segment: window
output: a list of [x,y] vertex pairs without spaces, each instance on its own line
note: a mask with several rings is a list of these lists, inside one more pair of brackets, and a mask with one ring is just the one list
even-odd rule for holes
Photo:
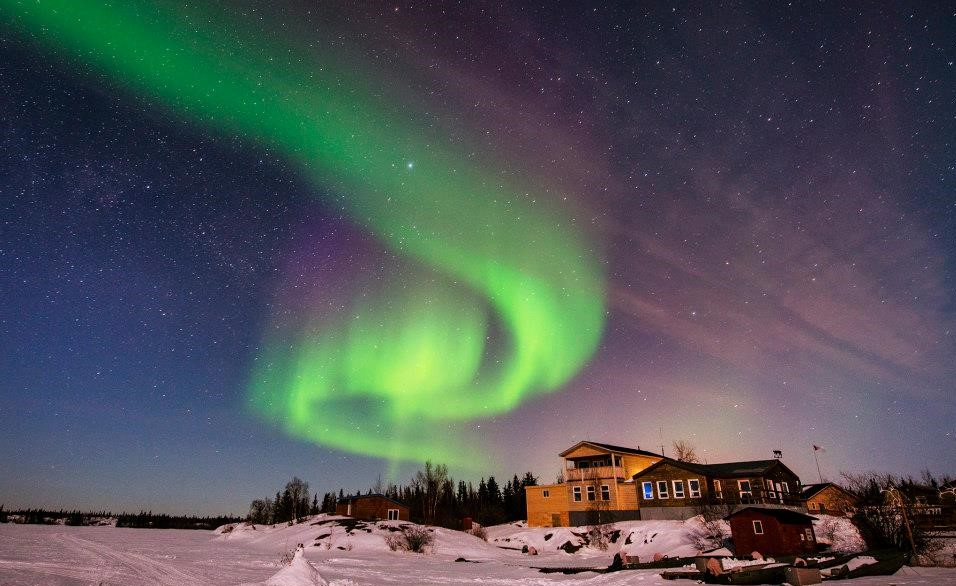
[[587,500],[590,501],[595,501],[596,499],[596,491],[594,486],[587,486]]
[[622,461],[621,456],[615,456],[614,458],[616,467],[617,466],[621,466],[622,465]]
[[784,481],[781,485],[781,489],[780,492],[783,493],[789,494],[789,490],[788,483]]
[[610,499],[610,492],[609,485],[602,485],[601,488],[601,500],[605,501],[609,501]]
[[550,497],[550,493],[548,489],[544,489],[542,492],[542,497],[544,498],[548,498]]
[[758,520],[755,520],[751,523],[753,523],[753,527],[754,533],[759,535],[764,533],[763,529],[762,522]]
[[721,481],[719,480],[714,480],[714,494],[715,498],[720,499],[722,499],[722,494]]
[[750,480],[739,480],[738,482],[739,494],[742,501],[746,500],[750,500],[752,497],[752,491],[751,484]]
[[653,483],[648,481],[642,483],[643,497],[646,500],[653,500],[654,496],[653,491]]
[[674,498],[685,498],[685,488],[683,480],[676,480],[672,481],[674,493]]
[[806,537],[806,541],[812,542],[814,541],[812,529],[810,528],[805,528],[804,532]]
[[392,520],[399,520],[399,509],[387,509],[387,519],[391,521]]
[[582,500],[582,494],[581,487],[579,486],[574,486],[572,490],[573,492],[573,500],[576,502],[581,502]]
[[697,479],[691,479],[687,481],[691,499],[692,498],[701,498],[700,481]]
[[658,498],[665,499],[669,498],[668,489],[668,485],[666,481],[657,481]]
[[770,479],[766,479],[767,494],[768,498],[773,499],[777,497],[774,491],[774,482]]

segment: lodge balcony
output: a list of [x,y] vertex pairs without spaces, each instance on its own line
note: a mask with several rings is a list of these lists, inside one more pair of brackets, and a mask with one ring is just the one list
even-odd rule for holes
[[806,504],[799,494],[793,493],[787,493],[756,491],[749,493],[742,493],[738,491],[726,491],[715,493],[711,493],[709,501],[715,505],[730,505],[735,506],[758,505],[770,505],[805,508]]
[[597,479],[612,479],[625,480],[624,473],[624,469],[620,466],[592,466],[588,467],[570,467],[565,469],[564,474],[565,482],[586,481]]

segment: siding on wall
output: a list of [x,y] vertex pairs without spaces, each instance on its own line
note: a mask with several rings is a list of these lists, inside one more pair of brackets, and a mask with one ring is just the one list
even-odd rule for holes
[[[634,482],[641,507],[691,507],[706,501],[710,493],[707,478],[694,472],[666,463],[658,466],[650,475],[638,477]],[[689,481],[693,479],[700,480],[701,497],[691,499]],[[673,480],[681,480],[684,482],[685,498],[674,498]],[[660,499],[657,487],[657,481],[667,481],[669,499]],[[654,499],[645,499],[643,495],[643,482],[652,482],[654,487]]]
[[855,502],[853,498],[834,486],[828,486],[807,500],[807,507],[812,512],[817,512],[833,514],[842,514],[853,509]]
[[351,500],[351,514],[349,514],[349,499],[339,501],[336,505],[336,514],[341,515],[349,515],[356,519],[367,520],[386,520],[388,509],[399,509],[399,520],[409,521],[409,508],[384,497],[374,496],[369,496],[353,497]]
[[[561,518],[561,526],[569,526],[568,509],[569,493],[567,484],[554,484],[550,485],[530,486],[526,488],[528,526],[545,527],[553,526],[553,515],[558,514]],[[545,490],[549,491],[549,497],[542,496]]]
[[[730,518],[732,537],[737,555],[746,555],[754,551],[773,556],[808,554],[816,552],[816,544],[811,522],[787,522],[755,509],[748,509],[736,514]],[[754,534],[753,520],[761,521],[764,534]],[[806,529],[810,529],[810,539],[806,539]]]

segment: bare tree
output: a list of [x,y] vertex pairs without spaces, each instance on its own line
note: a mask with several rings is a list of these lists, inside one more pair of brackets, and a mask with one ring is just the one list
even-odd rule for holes
[[692,538],[694,546],[701,551],[715,549],[723,546],[725,541],[730,537],[729,525],[724,519],[734,511],[735,507],[731,504],[719,503],[703,499],[699,499],[694,506],[694,513],[701,518],[699,529],[693,531]]
[[307,503],[309,495],[309,487],[308,483],[294,476],[292,480],[287,483],[286,488],[291,498],[292,514],[293,520],[297,520],[302,512],[302,501]]
[[[601,550],[607,550],[609,540],[614,530],[610,508],[610,486],[601,484],[601,478],[592,478],[586,488],[588,503],[586,513],[588,524],[588,532],[591,545]],[[604,492],[604,486],[608,487],[608,491]]]
[[939,546],[936,535],[922,524],[914,521],[920,510],[916,494],[922,489],[931,488],[918,485],[912,478],[904,479],[888,474],[873,472],[858,474],[842,472],[844,488],[857,495],[859,501],[853,520],[869,547],[893,547],[920,556],[931,553]]
[[676,440],[671,444],[677,460],[689,463],[699,463],[700,460],[696,453],[696,449],[694,445],[688,441],[682,439],[680,440]]
[[448,473],[447,466],[443,464],[434,464],[429,460],[425,462],[425,469],[417,471],[412,484],[422,493],[423,503],[423,514],[426,524],[433,524],[436,518],[438,506],[448,485]]

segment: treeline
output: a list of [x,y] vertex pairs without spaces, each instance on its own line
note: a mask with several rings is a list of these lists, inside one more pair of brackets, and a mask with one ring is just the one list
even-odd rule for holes
[[22,509],[8,511],[0,504],[0,523],[10,522],[24,524],[43,524],[52,525],[56,524],[63,525],[79,526],[93,524],[95,519],[107,519],[113,517],[112,513],[106,511],[92,512],[82,512],[78,510],[50,510],[38,508]]
[[175,516],[164,514],[154,514],[150,511],[136,514],[122,514],[117,516],[117,527],[171,529],[213,529],[222,525],[241,521],[240,517],[226,516],[207,516],[203,517],[191,516]]
[[150,511],[133,514],[127,513],[115,514],[109,511],[84,512],[77,510],[51,510],[36,508],[8,511],[0,504],[0,523],[12,522],[26,524],[81,526],[111,524],[114,518],[118,527],[191,529],[212,529],[221,525],[240,521],[240,517],[228,516],[176,516],[164,514],[154,514]]
[[[364,494],[381,494],[409,506],[411,520],[451,528],[460,528],[462,518],[468,517],[484,526],[526,519],[525,487],[537,485],[538,480],[530,471],[520,477],[516,474],[502,486],[494,476],[480,479],[477,485],[470,481],[456,480],[449,476],[445,465],[426,462],[424,469],[417,472],[408,484],[391,484],[383,485],[380,481],[366,490],[348,493],[342,489],[337,492],[326,492],[320,502],[316,493],[309,502],[308,484],[295,477],[286,486],[286,490],[277,492],[275,498],[256,499],[251,505],[247,520],[254,523],[270,524],[293,521],[300,516],[319,513],[334,513],[339,500]],[[299,486],[299,492],[289,489],[293,486]],[[295,501],[300,504],[293,510]]]

